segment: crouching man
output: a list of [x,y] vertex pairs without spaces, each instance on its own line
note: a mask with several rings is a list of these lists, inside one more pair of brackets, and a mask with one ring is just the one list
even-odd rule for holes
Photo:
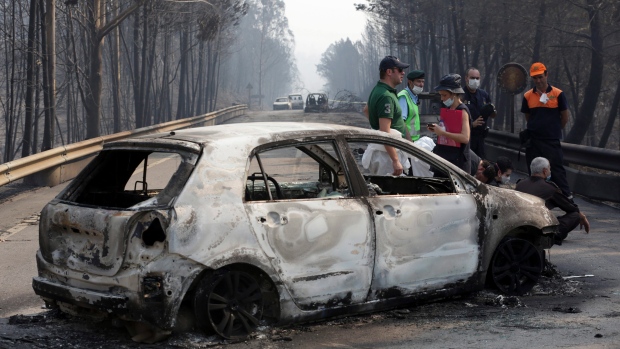
[[550,181],[551,176],[550,163],[546,158],[538,157],[533,159],[530,166],[531,172],[531,176],[518,182],[516,186],[516,190],[537,196],[545,200],[546,208],[551,209],[557,207],[564,211],[564,215],[557,217],[560,225],[559,229],[559,233],[555,238],[555,244],[561,245],[563,240],[567,237],[568,233],[575,229],[577,225],[580,225],[580,229],[585,228],[585,232],[589,233],[590,227],[589,223],[585,215],[579,211],[578,206],[568,199],[554,183]]

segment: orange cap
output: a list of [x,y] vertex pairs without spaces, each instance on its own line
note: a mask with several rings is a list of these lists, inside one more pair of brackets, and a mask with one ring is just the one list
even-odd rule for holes
[[539,62],[535,62],[537,63],[533,63],[530,69],[530,76],[532,76],[544,74],[545,71],[547,70],[544,64]]

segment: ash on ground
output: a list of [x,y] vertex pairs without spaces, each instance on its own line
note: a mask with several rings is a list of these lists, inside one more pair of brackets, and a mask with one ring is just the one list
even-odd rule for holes
[[247,340],[240,342],[229,341],[191,329],[185,332],[177,333],[158,343],[152,344],[136,343],[131,340],[131,335],[114,321],[106,320],[100,322],[88,321],[67,315],[57,310],[51,310],[32,316],[18,315],[10,317],[6,325],[0,324],[0,348],[16,348],[20,349],[39,348],[53,349],[60,348],[106,348],[110,347],[123,348],[192,348],[237,347],[237,345],[265,348],[280,347],[286,343],[295,341],[296,335],[305,332],[315,332],[324,327],[337,327],[345,330],[373,323],[406,321],[421,324],[437,324],[456,319],[467,319],[474,322],[485,321],[494,316],[527,309],[528,297],[565,296],[579,293],[579,281],[563,279],[556,266],[547,262],[544,270],[537,284],[530,293],[520,297],[502,295],[498,291],[489,289],[474,293],[410,307],[375,313],[340,318],[308,324],[299,324],[282,327],[261,327]]

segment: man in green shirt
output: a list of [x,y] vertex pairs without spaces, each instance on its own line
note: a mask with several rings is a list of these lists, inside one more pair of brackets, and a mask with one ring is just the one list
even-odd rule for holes
[[[410,65],[399,61],[397,57],[391,56],[386,56],[380,63],[379,67],[380,75],[380,79],[371,92],[367,104],[367,108],[370,125],[372,129],[379,130],[390,133],[390,129],[394,129],[400,132],[403,137],[406,135],[404,120],[402,118],[402,111],[398,101],[396,86],[403,82],[404,70]],[[398,176],[403,173],[403,168],[398,158],[396,151],[393,147],[385,146],[386,150],[391,159],[394,170],[393,175]]]

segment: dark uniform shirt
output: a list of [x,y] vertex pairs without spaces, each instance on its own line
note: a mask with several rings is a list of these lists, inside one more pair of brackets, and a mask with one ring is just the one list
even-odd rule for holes
[[[485,91],[479,88],[474,92],[470,92],[468,88],[464,88],[463,103],[467,105],[472,119],[474,121],[480,117],[480,111],[484,105],[491,103],[491,99],[489,94]],[[472,133],[482,133],[487,126],[488,115],[487,117],[483,117],[484,124],[471,128]]]
[[548,209],[552,209],[558,207],[567,213],[575,212],[579,212],[579,208],[568,199],[557,186],[555,183],[546,181],[543,177],[531,176],[530,177],[520,181],[516,185],[516,190],[539,197],[545,200],[545,204]]
[[523,97],[521,112],[530,115],[527,125],[531,137],[537,139],[554,139],[558,140],[562,138],[561,112],[568,109],[566,95],[559,89],[549,85],[546,93],[549,100],[545,103],[540,102],[542,93],[534,88],[526,92]]

